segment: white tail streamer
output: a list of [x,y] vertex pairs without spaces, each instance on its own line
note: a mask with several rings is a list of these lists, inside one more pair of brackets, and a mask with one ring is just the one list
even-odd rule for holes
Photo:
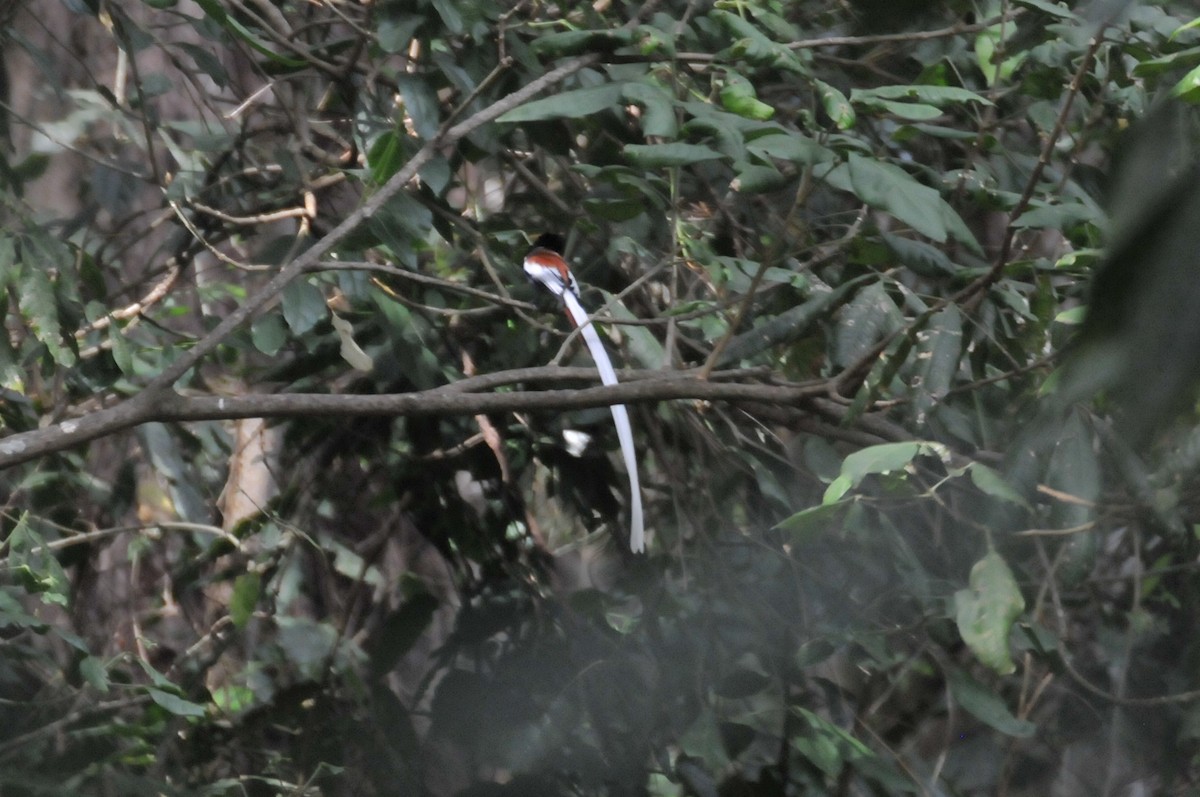
[[[633,552],[638,553],[643,552],[645,548],[643,514],[638,468],[634,447],[632,431],[626,407],[622,404],[614,404],[610,407],[630,485],[631,526],[630,545]],[[590,321],[587,314],[573,290],[566,288],[561,293],[566,311],[579,329],[599,372],[603,384],[609,386],[617,384],[617,376],[597,331]]]

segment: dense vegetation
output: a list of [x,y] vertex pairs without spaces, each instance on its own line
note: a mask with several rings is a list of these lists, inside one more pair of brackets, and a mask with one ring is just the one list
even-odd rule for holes
[[[726,0],[594,3],[292,0],[18,0],[1,8],[0,283],[7,308],[0,343],[0,792],[6,795],[780,794],[1061,795],[1185,794],[1200,788],[1199,418],[1196,403],[1200,246],[1200,23],[1183,4]],[[543,230],[567,233],[569,257],[623,376],[606,389],[553,301],[524,280],[520,260]],[[631,407],[647,511],[649,554],[627,553],[627,492],[607,404]]]

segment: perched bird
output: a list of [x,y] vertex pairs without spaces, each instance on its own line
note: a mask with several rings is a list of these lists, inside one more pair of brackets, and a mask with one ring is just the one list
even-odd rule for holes
[[[540,236],[524,259],[522,267],[531,280],[541,285],[562,300],[565,313],[574,326],[578,327],[600,374],[602,382],[605,386],[618,384],[616,374],[597,331],[590,321],[580,301],[578,284],[562,255],[565,242],[561,236],[548,233]],[[645,549],[643,517],[638,470],[628,412],[624,405],[615,404],[610,406],[630,484],[631,527],[630,545],[633,552],[640,553]]]

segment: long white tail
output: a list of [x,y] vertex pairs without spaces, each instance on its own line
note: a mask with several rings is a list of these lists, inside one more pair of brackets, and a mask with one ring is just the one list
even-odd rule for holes
[[[643,515],[638,468],[634,447],[632,431],[626,407],[620,403],[610,406],[630,484],[631,527],[630,544],[633,552],[640,553],[645,549]],[[589,320],[586,312],[572,290],[566,289],[562,294],[565,308],[580,331],[600,374],[602,382],[606,386],[618,384],[616,374],[598,333]]]

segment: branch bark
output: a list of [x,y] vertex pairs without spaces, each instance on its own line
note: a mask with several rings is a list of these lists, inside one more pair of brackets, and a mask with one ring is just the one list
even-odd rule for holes
[[717,372],[702,381],[695,370],[678,372],[638,371],[621,374],[623,382],[615,386],[526,390],[497,393],[479,391],[516,383],[559,383],[598,378],[595,369],[545,366],[484,375],[429,390],[399,394],[353,395],[311,394],[259,394],[239,396],[185,396],[171,390],[142,393],[114,407],[44,428],[0,439],[0,470],[147,423],[262,418],[389,416],[404,417],[467,415],[495,412],[580,409],[614,404],[686,399],[731,402],[749,402],[792,406],[828,393],[825,381],[783,384],[723,381],[748,375],[746,371]]

